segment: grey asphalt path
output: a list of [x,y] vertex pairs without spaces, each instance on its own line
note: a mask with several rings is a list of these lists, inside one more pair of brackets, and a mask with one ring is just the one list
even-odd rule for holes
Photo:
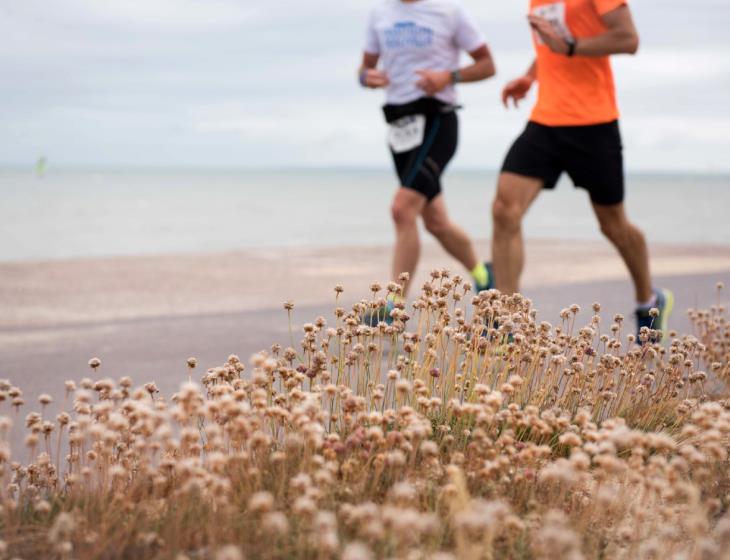
[[[7,378],[22,388],[27,402],[33,400],[41,393],[48,393],[57,398],[63,395],[63,380],[92,376],[86,362],[92,357],[99,357],[103,364],[95,377],[118,377],[129,374],[138,384],[154,380],[164,395],[171,395],[187,377],[186,359],[193,355],[199,362],[198,374],[202,374],[206,368],[222,364],[231,353],[238,354],[245,362],[254,353],[277,343],[288,345],[289,335],[286,311],[279,309],[138,319],[107,322],[92,322],[31,329],[0,329],[0,333],[8,339],[0,344],[0,378]],[[526,291],[539,312],[539,319],[557,322],[560,310],[574,303],[582,306],[581,317],[587,321],[592,303],[598,300],[602,305],[603,324],[607,328],[614,313],[621,313],[632,321],[633,294],[630,285],[622,280],[535,288]],[[677,302],[670,326],[683,333],[691,331],[685,310],[691,307],[706,306],[716,302],[715,284],[721,279],[730,286],[730,274],[713,274],[659,277],[656,283],[674,290]],[[295,329],[319,315],[324,316],[328,321],[333,319],[331,306],[309,306],[294,308]]]
[[[0,378],[6,378],[23,390],[26,403],[19,413],[9,410],[8,402],[0,403],[0,414],[10,415],[15,423],[10,436],[11,446],[22,459],[23,420],[28,412],[41,410],[36,400],[39,394],[48,392],[55,400],[44,412],[44,417],[52,419],[61,410],[70,406],[64,395],[64,380],[71,379],[131,376],[137,386],[154,380],[165,397],[169,397],[188,377],[186,359],[191,356],[198,358],[197,376],[202,375],[207,368],[222,364],[232,352],[245,361],[255,352],[270,348],[272,343],[289,344],[288,320],[283,308],[277,309],[65,324],[24,329],[15,327],[0,328]],[[602,303],[603,326],[607,329],[615,313],[623,313],[631,325],[633,293],[627,281],[604,281],[535,288],[525,290],[539,312],[538,319],[557,323],[560,310],[574,303],[581,306],[580,318],[587,321],[594,301]],[[718,280],[730,286],[730,273],[711,273],[657,278],[657,284],[674,290],[677,302],[670,326],[682,333],[692,333],[686,312],[689,307],[709,306],[717,301],[715,287]],[[301,324],[322,315],[329,321],[333,319],[331,306],[303,306],[294,309],[295,337],[300,332]],[[94,356],[103,360],[100,369],[94,376],[86,363]]]

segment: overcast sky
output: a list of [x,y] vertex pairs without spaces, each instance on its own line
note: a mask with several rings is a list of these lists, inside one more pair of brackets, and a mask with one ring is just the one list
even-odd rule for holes
[[[30,165],[43,153],[54,165],[227,166],[389,166],[380,111],[383,93],[359,89],[355,77],[363,42],[365,21],[373,0],[0,0],[0,165]],[[615,59],[627,161],[631,170],[730,171],[730,0],[636,0],[632,5],[643,42],[638,56]],[[506,112],[498,102],[501,85],[525,70],[533,55],[525,18],[527,0],[463,0],[484,31],[497,62],[497,78],[460,88],[463,103],[461,145],[456,165],[462,168],[496,168],[527,118],[531,102],[517,112]]]

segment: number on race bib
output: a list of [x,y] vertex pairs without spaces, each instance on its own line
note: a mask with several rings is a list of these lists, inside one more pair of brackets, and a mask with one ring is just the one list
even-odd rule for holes
[[423,115],[410,115],[397,120],[390,124],[388,135],[388,142],[392,150],[396,153],[401,153],[409,151],[419,146],[423,143],[426,125],[426,117]]

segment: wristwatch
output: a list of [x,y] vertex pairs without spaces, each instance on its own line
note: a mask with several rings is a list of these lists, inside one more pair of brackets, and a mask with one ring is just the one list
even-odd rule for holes
[[577,44],[577,40],[572,38],[566,39],[566,41],[568,47],[568,52],[565,54],[569,57],[573,57],[575,54]]
[[457,83],[461,82],[462,79],[461,75],[460,70],[456,69],[458,70],[453,70],[451,73],[451,80],[452,84],[457,84]]

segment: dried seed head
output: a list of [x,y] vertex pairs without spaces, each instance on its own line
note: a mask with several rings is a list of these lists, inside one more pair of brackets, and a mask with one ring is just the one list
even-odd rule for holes
[[274,504],[274,496],[268,492],[262,491],[254,494],[249,501],[249,510],[255,514],[260,514],[272,511]]
[[370,549],[363,543],[355,541],[347,544],[344,549],[342,555],[342,560],[373,560],[374,556]]
[[263,516],[261,524],[262,528],[271,535],[279,537],[285,537],[289,531],[289,523],[287,518],[282,512],[269,512]]
[[232,545],[227,545],[218,549],[215,554],[215,560],[244,560],[244,556],[239,547]]
[[36,503],[34,508],[36,512],[42,515],[48,514],[51,510],[51,505],[48,501],[44,500],[40,500],[40,501]]

